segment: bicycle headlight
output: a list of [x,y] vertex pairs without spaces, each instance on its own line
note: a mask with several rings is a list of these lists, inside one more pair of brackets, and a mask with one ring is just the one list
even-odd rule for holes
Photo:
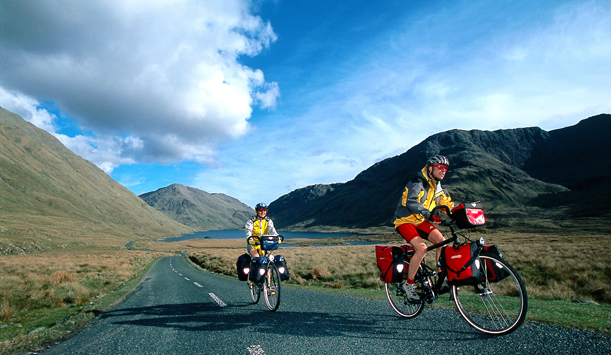
[[268,257],[268,260],[271,261],[269,262],[274,261],[274,256],[270,254]]

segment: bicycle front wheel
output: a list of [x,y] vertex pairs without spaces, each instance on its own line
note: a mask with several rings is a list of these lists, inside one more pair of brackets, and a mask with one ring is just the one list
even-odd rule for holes
[[[480,255],[482,282],[476,285],[460,286],[453,285],[452,290],[455,304],[463,318],[473,327],[485,333],[493,335],[505,335],[517,329],[524,321],[527,311],[527,294],[523,281],[515,269],[505,261],[497,256],[487,255]],[[499,270],[504,270],[508,275],[497,283],[487,279],[492,273],[487,270],[492,264]]]
[[270,311],[275,311],[278,309],[280,302],[280,277],[275,264],[271,263],[268,267],[268,272],[267,277],[264,284],[264,298],[267,306]]
[[257,304],[260,298],[260,296],[261,288],[259,284],[254,284],[254,283],[250,285],[249,286],[249,291],[252,302],[252,303]]

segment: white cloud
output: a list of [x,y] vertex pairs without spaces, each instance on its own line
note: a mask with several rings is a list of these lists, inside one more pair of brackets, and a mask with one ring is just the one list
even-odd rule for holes
[[[489,130],[536,126],[549,130],[574,124],[588,116],[611,111],[608,78],[611,68],[611,11],[608,7],[590,2],[547,9],[524,16],[535,16],[539,21],[515,20],[502,29],[495,14],[486,22],[476,22],[480,27],[473,38],[457,35],[474,18],[459,14],[442,18],[432,14],[414,25],[434,33],[423,39],[420,32],[407,25],[400,34],[396,28],[389,34],[381,34],[361,48],[354,46],[346,50],[351,54],[328,70],[311,69],[310,81],[298,84],[306,88],[296,100],[307,103],[301,112],[283,111],[274,122],[283,128],[262,127],[263,139],[249,138],[250,144],[258,149],[250,164],[235,162],[229,163],[242,168],[203,172],[196,181],[197,187],[232,191],[244,201],[270,201],[293,189],[316,183],[345,182],[377,161],[406,151],[432,134],[456,128]],[[224,179],[228,175],[249,176],[249,185],[238,179]],[[276,174],[261,173],[260,167],[272,166]],[[283,103],[289,102],[291,93],[285,89]],[[283,148],[282,154],[275,154],[275,147]],[[521,27],[528,25],[518,32],[512,26]]]
[[54,124],[55,116],[44,109],[37,108],[38,102],[34,99],[15,92],[8,91],[0,86],[0,105],[7,110],[21,116],[26,120],[32,123],[38,127],[50,132],[54,132],[57,128]]
[[[611,9],[596,1],[526,2],[466,1],[444,4],[383,4],[371,13],[355,12],[340,18],[321,12],[305,18],[283,18],[271,24],[249,13],[258,2],[231,0],[204,1],[60,1],[49,0],[1,2],[0,23],[4,26],[0,64],[0,81],[11,93],[25,93],[17,101],[29,107],[30,119],[52,131],[55,119],[32,98],[52,101],[96,136],[62,137],[68,146],[110,172],[117,165],[153,161],[166,163],[184,160],[206,164],[208,168],[192,168],[183,182],[210,192],[223,192],[249,203],[269,202],[290,190],[312,184],[346,181],[379,160],[408,150],[431,134],[451,129],[493,129],[535,126],[550,129],[571,125],[590,115],[611,111],[608,75],[611,70]],[[281,2],[271,17],[297,13],[295,2]],[[259,68],[242,65],[237,59],[265,52]],[[345,6],[316,0],[310,8],[320,5],[336,10]],[[134,185],[152,177],[133,176]],[[282,99],[277,82],[266,82],[265,76],[282,83]],[[276,38],[274,24],[282,40],[272,45]],[[269,112],[252,111],[258,106]]]
[[117,166],[136,163],[134,159],[128,156],[121,156],[125,150],[138,150],[142,149],[142,144],[141,140],[135,137],[120,138],[115,136],[108,136],[95,138],[90,136],[78,135],[71,137],[57,132],[58,128],[54,123],[57,118],[54,114],[50,113],[46,110],[38,107],[38,102],[34,99],[26,96],[22,94],[10,92],[0,86],[0,106],[10,111],[19,115],[27,121],[42,129],[46,130],[53,135],[65,146],[76,154],[94,163],[109,175]]
[[[25,97],[35,97],[54,102],[60,110],[76,120],[84,131],[92,131],[96,138],[89,138],[70,143],[68,137],[61,138],[74,149],[94,151],[118,149],[121,153],[106,161],[96,161],[108,171],[125,162],[173,161],[190,160],[200,162],[212,162],[215,154],[214,145],[220,141],[242,137],[249,131],[248,121],[254,104],[266,108],[274,108],[279,94],[278,84],[266,82],[261,70],[249,68],[238,63],[238,57],[243,55],[254,56],[277,39],[271,25],[249,13],[249,2],[245,0],[184,1],[61,1],[10,2],[0,5],[0,20],[4,29],[1,33],[0,80],[5,89]],[[50,116],[41,127],[53,132]],[[126,136],[139,141],[137,146],[132,146]],[[92,144],[98,148],[85,149],[85,144]]]

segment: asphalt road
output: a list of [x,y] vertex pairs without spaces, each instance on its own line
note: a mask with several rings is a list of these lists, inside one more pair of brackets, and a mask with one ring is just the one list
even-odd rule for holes
[[489,337],[470,327],[455,311],[427,309],[416,319],[403,319],[394,314],[386,300],[372,300],[322,292],[282,288],[280,308],[275,313],[267,310],[262,296],[259,304],[250,304],[246,283],[195,269],[179,255],[160,259],[131,296],[118,306],[100,316],[98,320],[72,337],[40,353],[45,355],[60,354],[258,354],[481,354],[611,354],[611,340],[597,337],[593,333],[531,323],[526,323],[513,333],[503,337]]

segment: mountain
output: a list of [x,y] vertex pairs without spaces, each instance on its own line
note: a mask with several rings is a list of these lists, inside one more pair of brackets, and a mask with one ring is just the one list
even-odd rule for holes
[[226,195],[217,193],[211,194],[198,189],[176,184],[138,196],[149,205],[169,217],[188,226],[201,230],[243,229],[247,219],[255,214],[255,210],[236,199]]
[[[0,248],[19,249],[24,251],[47,249],[74,243],[109,243],[123,246],[125,241],[141,238],[172,236],[190,231],[187,227],[176,222],[150,207],[130,191],[115,181],[92,163],[74,154],[49,133],[27,122],[20,117],[0,107]],[[7,249],[0,249],[0,254]]]
[[[451,166],[443,184],[450,192],[455,201],[463,202],[482,201],[489,217],[489,227],[509,226],[543,230],[550,228],[573,226],[576,218],[608,218],[611,214],[611,209],[601,203],[610,196],[611,144],[607,137],[611,131],[611,116],[606,113],[580,121],[577,125],[547,132],[537,127],[492,131],[470,130],[451,130],[434,135],[400,155],[386,159],[371,166],[346,183],[307,186],[280,197],[269,205],[269,214],[278,228],[287,230],[312,229],[360,229],[378,227],[390,227],[396,206],[407,181],[424,166],[427,157],[441,153],[449,158]],[[598,227],[608,225],[606,219],[596,221]]]

